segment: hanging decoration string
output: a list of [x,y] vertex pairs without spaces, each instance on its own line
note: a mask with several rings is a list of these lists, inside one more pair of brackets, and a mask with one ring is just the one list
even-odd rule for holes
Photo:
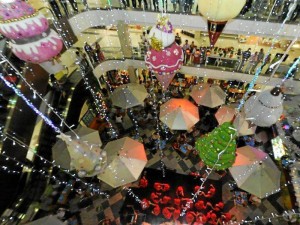
[[238,111],[242,111],[241,110],[249,94],[253,88],[262,70],[262,67],[267,63],[267,59],[269,56],[271,51],[274,47],[275,42],[278,40],[279,36],[279,35],[283,29],[285,24],[291,15],[293,13],[291,9],[292,9],[294,5],[297,5],[297,1],[294,1],[294,2],[287,15],[276,34],[274,40],[273,38],[272,44],[264,58],[263,62],[257,69],[253,78],[250,83],[248,88],[240,102],[237,108]]
[[[30,151],[41,160],[45,163],[47,163],[53,167],[55,167],[59,169],[62,172],[74,178],[76,181],[81,183],[87,186],[93,187],[94,185],[95,184],[90,184],[81,179],[77,177],[76,178],[76,174],[70,173],[69,170],[65,170],[60,167],[60,165],[55,164],[55,161],[52,162],[43,157],[36,152],[36,150],[27,145],[16,137],[8,133],[4,134],[2,133],[0,136],[3,137],[4,137],[3,140],[4,142],[7,138],[15,144],[17,144],[25,149]],[[106,193],[99,190],[101,189],[97,188],[99,195],[105,195],[108,199],[109,197],[110,196]],[[13,160],[17,161],[17,163],[21,164],[21,162],[16,160],[17,159],[7,156],[8,157]],[[2,155],[6,154],[6,152],[4,151],[2,151]]]
[[47,117],[32,104],[16,87],[6,80],[2,73],[0,73],[0,78],[6,85],[7,86],[11,88],[15,93],[17,95],[24,100],[27,105],[38,115],[52,128],[53,128],[55,132],[60,133],[62,133],[58,127]]
[[202,182],[200,186],[200,187],[195,194],[191,194],[194,196],[190,199],[193,201],[188,201],[182,211],[180,215],[180,216],[184,216],[187,210],[191,207],[191,203],[196,201],[196,200],[198,196],[202,191],[202,190],[204,187],[204,185],[208,179],[208,178],[213,171],[216,166],[220,160],[221,156],[225,153],[230,144],[235,138],[236,137],[231,134],[230,137],[230,139],[223,151],[221,151],[218,155],[217,159],[212,168],[207,168],[205,171],[207,175],[205,178],[200,178],[201,182]]
[[292,65],[289,69],[287,73],[283,79],[282,78],[281,85],[287,80],[287,79],[292,77],[293,76],[293,72],[297,70],[297,67],[300,62],[300,57],[298,57],[298,58]]
[[[103,106],[103,100],[101,95],[97,95],[94,90],[89,83],[89,81],[87,77],[83,68],[81,66],[80,68],[80,73],[83,79],[87,89],[89,90],[95,102],[94,103],[94,104],[96,108],[97,113],[99,113],[105,119],[108,124],[111,131],[112,136],[118,138],[118,135],[111,122],[110,123],[110,119],[107,115],[106,110]],[[101,108],[98,106],[102,106]]]
[[52,106],[37,92],[36,91],[32,86],[26,79],[12,63],[8,60],[6,56],[4,56],[1,52],[0,55],[3,60],[2,62],[4,61],[8,63],[10,66],[15,72],[24,82],[33,92],[34,94],[34,96],[38,96],[38,98],[42,100],[46,105],[61,121],[76,137],[79,138],[79,137],[76,133],[64,120],[58,112],[56,112]]
[[268,80],[267,80],[263,83],[267,83],[270,82],[271,78],[273,78],[275,74],[275,73],[278,69],[281,63],[283,62],[291,48],[297,41],[299,37],[300,33],[299,31],[298,34],[292,41],[289,45],[287,49],[286,49],[284,53],[281,57],[279,61],[276,62],[276,66],[274,65],[275,67],[272,72]]

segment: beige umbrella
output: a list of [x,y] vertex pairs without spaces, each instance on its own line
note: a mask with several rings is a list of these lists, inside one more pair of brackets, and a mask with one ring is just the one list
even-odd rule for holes
[[229,168],[232,176],[237,183],[238,187],[260,198],[265,198],[272,194],[276,193],[280,191],[280,181],[281,173],[268,154],[258,149],[249,146],[245,146],[237,149],[236,154],[237,154],[235,162],[231,168]]
[[211,85],[207,83],[203,83],[201,84],[195,85],[192,89],[190,95],[198,105],[202,105],[210,108],[214,108],[218,106],[225,104],[226,94],[219,86],[215,85]]
[[[248,121],[246,120],[244,112],[242,112],[236,116],[233,122],[234,127],[237,129],[239,137],[240,136],[252,135],[255,133],[256,127],[257,126],[252,126],[252,124]],[[225,106],[221,106],[216,113],[215,116],[219,124],[220,125],[224,123],[225,122],[229,122],[233,119],[236,112],[235,105],[223,105]]]
[[98,178],[113,187],[117,187],[132,182],[136,181],[139,177],[144,168],[147,163],[147,157],[144,148],[143,144],[128,137],[123,138],[109,142],[104,149],[107,153],[107,166],[103,173],[98,174]]
[[[67,146],[66,142],[60,139],[53,145],[52,150],[52,156],[53,160],[55,160],[56,164],[60,165],[62,168],[67,169],[71,169],[70,165],[71,159]],[[71,136],[72,139],[76,140],[76,138],[74,132],[77,134],[83,142],[87,142],[90,145],[101,146],[102,144],[99,134],[98,130],[94,130],[87,127],[79,126],[73,131],[75,132],[70,131],[65,133],[65,135],[70,136]]]
[[120,86],[116,88],[112,94],[111,98],[113,105],[120,107],[124,109],[127,109],[135,106],[142,105],[145,99],[148,95],[147,91],[144,86],[139,84],[133,83],[128,83],[130,84],[125,84]]
[[185,99],[170,99],[170,100],[163,104],[160,108],[160,120],[170,128],[170,129],[175,130],[188,130],[192,128],[199,120],[199,116],[198,107],[197,107],[189,101]]

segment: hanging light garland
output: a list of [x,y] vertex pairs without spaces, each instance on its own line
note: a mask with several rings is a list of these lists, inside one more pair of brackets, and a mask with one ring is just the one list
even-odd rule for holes
[[[107,194],[108,193],[103,192],[98,188],[93,186],[95,185],[90,183],[86,182],[80,178],[77,177],[75,173],[71,173],[70,170],[67,170],[61,169],[60,165],[55,164],[55,161],[52,162],[50,161],[38,154],[36,150],[27,145],[16,137],[12,135],[7,133],[5,134],[1,133],[0,135],[3,139],[4,142],[7,139],[13,142],[14,145],[17,144],[25,149],[30,151],[41,160],[44,164],[48,164],[59,169],[62,172],[74,178],[76,181],[81,183],[87,187],[93,188],[99,195],[103,195],[107,198],[111,197]],[[20,165],[23,167],[30,169],[31,168],[33,172],[37,171],[44,175],[48,173],[44,172],[46,171],[34,169],[34,167],[30,167],[18,160],[9,156],[7,156],[5,151],[2,151],[1,154],[6,157],[6,160],[11,160],[15,161],[17,166]],[[63,184],[65,184],[68,182],[64,182],[59,180],[54,176],[47,175],[47,177],[51,177],[53,179],[58,181]]]
[[[249,84],[249,86],[242,98],[237,108],[238,111],[241,111],[242,107],[244,106],[245,102],[248,97],[249,93],[252,91],[257,79],[260,74],[262,70],[262,67],[266,64],[267,60],[268,57],[271,51],[274,47],[276,41],[278,40],[279,36],[279,35],[283,29],[285,24],[287,21],[290,15],[293,13],[292,10],[293,7],[291,7],[286,17],[280,26],[279,30],[276,32],[275,37],[272,41],[271,47],[268,50],[268,51],[263,60],[263,63],[257,68],[254,76],[253,77],[253,78]],[[294,1],[292,6],[296,6],[297,5],[297,1]]]
[[[23,81],[30,89],[33,93],[34,97],[33,98],[36,96],[43,101],[50,110],[60,119],[62,124],[60,125],[64,124],[78,139],[79,137],[66,122],[65,122],[63,117],[47,102],[34,88],[27,80],[17,68],[9,61],[7,57],[0,52],[1,62],[1,64],[5,62],[8,63],[11,68],[15,73],[15,74],[19,76]],[[28,69],[31,71],[32,75],[33,73],[33,72],[31,68]]]
[[111,122],[110,123],[110,119],[107,114],[105,107],[103,106],[103,102],[102,95],[98,93],[96,93],[94,89],[90,84],[89,79],[88,79],[84,70],[81,66],[80,69],[80,73],[83,79],[87,89],[89,90],[93,98],[97,113],[103,118],[104,118],[108,125],[110,130],[111,136],[113,138],[118,138],[118,135]]

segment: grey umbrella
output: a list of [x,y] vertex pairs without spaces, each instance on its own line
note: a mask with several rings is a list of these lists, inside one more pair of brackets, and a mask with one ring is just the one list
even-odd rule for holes
[[[52,148],[52,156],[53,160],[55,160],[56,164],[60,165],[62,168],[66,169],[70,169],[70,162],[71,160],[70,155],[68,151],[66,143],[63,140],[59,139],[54,145]],[[98,130],[94,130],[90,128],[81,126],[79,126],[73,131],[82,139],[80,140],[86,141],[90,144],[98,145],[101,146],[102,144],[99,134]],[[71,131],[64,133],[67,135],[73,137],[71,138],[76,138],[74,133]]]

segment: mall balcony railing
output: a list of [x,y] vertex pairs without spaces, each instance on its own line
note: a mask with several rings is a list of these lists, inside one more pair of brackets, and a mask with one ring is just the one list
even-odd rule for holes
[[[238,72],[237,70],[238,66],[242,61],[236,58],[213,56],[213,55],[205,58],[199,63],[195,64],[190,60],[186,63],[184,63],[184,66],[192,67],[196,67],[215,70],[219,71]],[[106,60],[124,60],[124,58],[120,48],[116,47],[101,47],[103,52]],[[288,71],[291,65],[285,64],[283,61],[279,66],[274,73],[274,78],[284,78]],[[132,58],[127,58],[130,59],[144,61],[145,57],[144,51],[141,51],[139,47],[133,47],[132,50],[133,53]],[[269,68],[270,64],[268,63],[263,67],[262,72],[260,76],[269,76],[273,73],[273,69]],[[299,81],[300,81],[300,71],[299,66],[293,73],[293,79]],[[247,73],[244,71],[248,68],[248,62],[245,63],[241,71],[243,73]],[[250,73],[248,72],[247,74],[254,74],[255,68],[253,68]],[[260,64],[256,65],[256,70],[257,69]],[[94,68],[98,66],[94,65]]]
[[[117,9],[142,11],[149,12],[163,12],[190,15],[199,15],[199,9],[198,11],[197,1],[189,5],[185,0],[180,0],[175,9],[169,0],[157,1],[159,6],[154,7],[152,0],[137,0],[133,1],[127,0],[110,0],[90,1],[84,0],[74,1],[68,1],[63,4],[59,1],[53,0],[48,4],[54,12],[57,18],[60,19],[64,17],[70,17],[84,11],[101,9],[106,10]],[[241,19],[259,21],[264,21],[280,23],[286,18],[289,8],[294,2],[290,0],[273,1],[273,5],[269,0],[253,0],[251,4],[247,3],[241,11],[239,16],[237,18]],[[291,17],[287,22],[291,24],[298,24],[300,20],[300,1],[293,11]],[[142,5],[138,5],[140,1]]]

